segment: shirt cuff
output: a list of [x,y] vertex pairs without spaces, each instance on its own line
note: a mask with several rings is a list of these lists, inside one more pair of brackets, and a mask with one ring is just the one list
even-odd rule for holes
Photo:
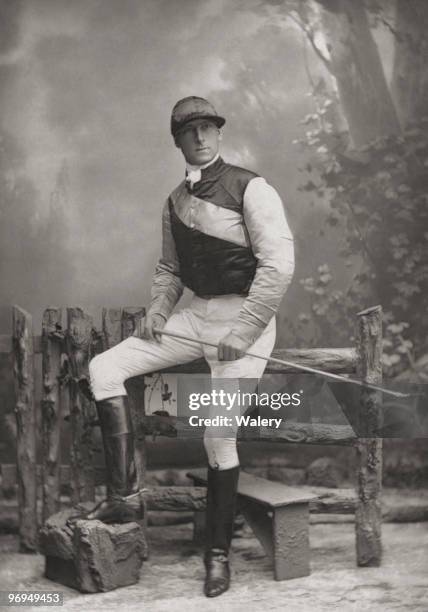
[[167,321],[170,315],[170,309],[171,311],[170,305],[167,301],[160,302],[162,301],[154,301],[149,307],[147,311],[146,315],[152,315],[156,314],[161,316]]
[[258,325],[254,325],[249,323],[237,320],[234,324],[230,331],[238,337],[251,345],[255,343],[261,335],[267,325],[262,326]]

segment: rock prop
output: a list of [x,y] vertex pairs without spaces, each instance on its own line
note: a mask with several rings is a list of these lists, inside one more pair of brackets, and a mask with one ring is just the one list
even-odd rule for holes
[[[40,552],[45,555],[45,576],[54,581],[87,593],[102,592],[137,583],[143,559],[147,557],[147,546],[143,526],[136,522],[109,525],[97,520],[79,520],[73,529],[66,524],[67,519],[76,512],[76,508],[69,508],[51,516],[40,530],[39,535]],[[87,510],[93,508],[93,503],[81,503],[77,508]]]

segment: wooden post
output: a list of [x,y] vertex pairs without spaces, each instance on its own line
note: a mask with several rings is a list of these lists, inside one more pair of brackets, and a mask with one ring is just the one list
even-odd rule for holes
[[[146,479],[146,467],[147,461],[145,437],[143,433],[142,424],[142,418],[145,412],[144,401],[144,395],[145,385],[144,376],[140,376],[129,379],[125,382],[130,404],[134,433],[134,439],[135,449],[134,456],[138,478],[138,485],[139,489],[143,489]],[[122,312],[122,340],[133,334],[139,319],[145,316],[145,308],[124,308]],[[148,517],[147,506],[144,500],[143,501],[145,508],[142,524],[144,533],[147,540]],[[144,559],[149,558],[149,550],[147,546],[144,552]]]
[[[108,350],[122,341],[122,308],[110,308],[112,309],[102,308],[102,342],[104,350]],[[105,449],[103,448],[102,456],[105,463]],[[107,480],[105,477],[102,484],[105,485]]]
[[[110,348],[131,335],[135,329],[137,321],[145,315],[145,309],[141,308],[111,309],[103,308],[102,317],[103,343],[106,349]],[[142,487],[145,478],[146,466],[145,441],[140,435],[141,429],[141,418],[144,412],[144,390],[145,386],[144,379],[142,376],[126,381],[126,384],[131,408],[132,418],[135,434],[136,461],[140,486]]]
[[111,309],[103,308],[102,311],[102,321],[103,343],[104,351],[116,345],[122,340],[122,309],[118,308]]
[[59,379],[61,364],[62,339],[61,330],[62,312],[60,308],[51,307],[44,310],[42,325],[42,360],[43,394],[41,404],[42,456],[42,483],[43,513],[42,517],[43,523],[50,516],[60,510],[60,471],[61,455],[60,457],[62,423]]
[[[126,381],[126,385],[128,393],[131,408],[132,418],[135,435],[135,458],[140,488],[143,487],[146,475],[146,451],[145,438],[141,434],[142,430],[141,423],[142,416],[144,415],[144,392],[145,386],[144,377],[140,376]],[[145,316],[145,308],[124,308],[122,314],[122,339],[129,337],[134,331],[138,320]]]
[[[368,389],[363,389],[361,394],[360,425],[360,435],[368,435],[365,438],[361,437],[356,440],[358,495],[355,517],[356,525],[356,542],[357,562],[358,566],[379,566],[381,562],[382,551],[381,544],[381,525],[382,519],[380,498],[382,483],[382,439],[376,437],[380,421],[380,401],[379,392]],[[357,367],[357,376],[366,382],[378,385],[382,382],[381,356],[382,352],[382,310],[380,305],[358,313],[357,351],[359,356]]]
[[[105,349],[110,348],[131,335],[135,328],[137,321],[145,315],[145,308],[110,309],[103,308],[102,315],[102,324]],[[141,418],[144,413],[144,391],[145,385],[143,376],[126,381],[126,385],[129,397],[135,434],[136,456],[136,460],[140,484],[144,481],[146,469],[145,440],[140,436],[141,428]]]
[[92,462],[93,449],[92,442],[92,429],[91,422],[94,418],[90,401],[80,393],[78,384],[79,378],[88,377],[88,363],[90,356],[91,342],[93,323],[92,318],[86,314],[79,308],[67,308],[67,350],[69,362],[69,369],[71,374],[69,387],[70,397],[70,424],[71,442],[70,447],[71,461],[71,500],[73,504],[85,501],[95,501],[95,487],[94,468]]
[[13,345],[15,390],[16,396],[15,411],[17,423],[17,464],[20,552],[36,552],[38,536],[36,461],[36,421],[34,395],[34,358],[32,328],[32,316],[20,307],[13,306]]

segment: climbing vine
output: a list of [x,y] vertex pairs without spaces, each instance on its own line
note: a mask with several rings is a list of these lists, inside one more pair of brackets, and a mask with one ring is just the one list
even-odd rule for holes
[[299,325],[315,324],[317,340],[325,343],[333,337],[343,343],[351,338],[356,311],[377,303],[382,304],[384,312],[384,349],[383,360],[386,374],[392,376],[412,366],[416,358],[428,351],[428,116],[408,127],[402,137],[392,137],[374,141],[364,148],[354,152],[347,152],[346,134],[335,133],[331,119],[334,102],[329,96],[318,92],[315,112],[304,118],[302,122],[306,132],[294,143],[300,147],[307,161],[303,169],[305,179],[300,188],[311,196],[327,202],[329,210],[325,223],[341,233],[340,255],[352,272],[347,290],[335,289],[334,273],[327,262],[317,267],[313,275],[300,281],[304,289],[310,296],[310,311],[300,313]]

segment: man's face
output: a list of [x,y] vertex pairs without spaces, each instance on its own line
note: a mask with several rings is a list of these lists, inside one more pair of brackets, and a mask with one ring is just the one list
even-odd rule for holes
[[193,165],[203,165],[211,161],[219,151],[220,132],[216,125],[211,121],[206,119],[196,119],[185,124],[181,130],[175,135],[175,145],[180,148],[187,162]]

